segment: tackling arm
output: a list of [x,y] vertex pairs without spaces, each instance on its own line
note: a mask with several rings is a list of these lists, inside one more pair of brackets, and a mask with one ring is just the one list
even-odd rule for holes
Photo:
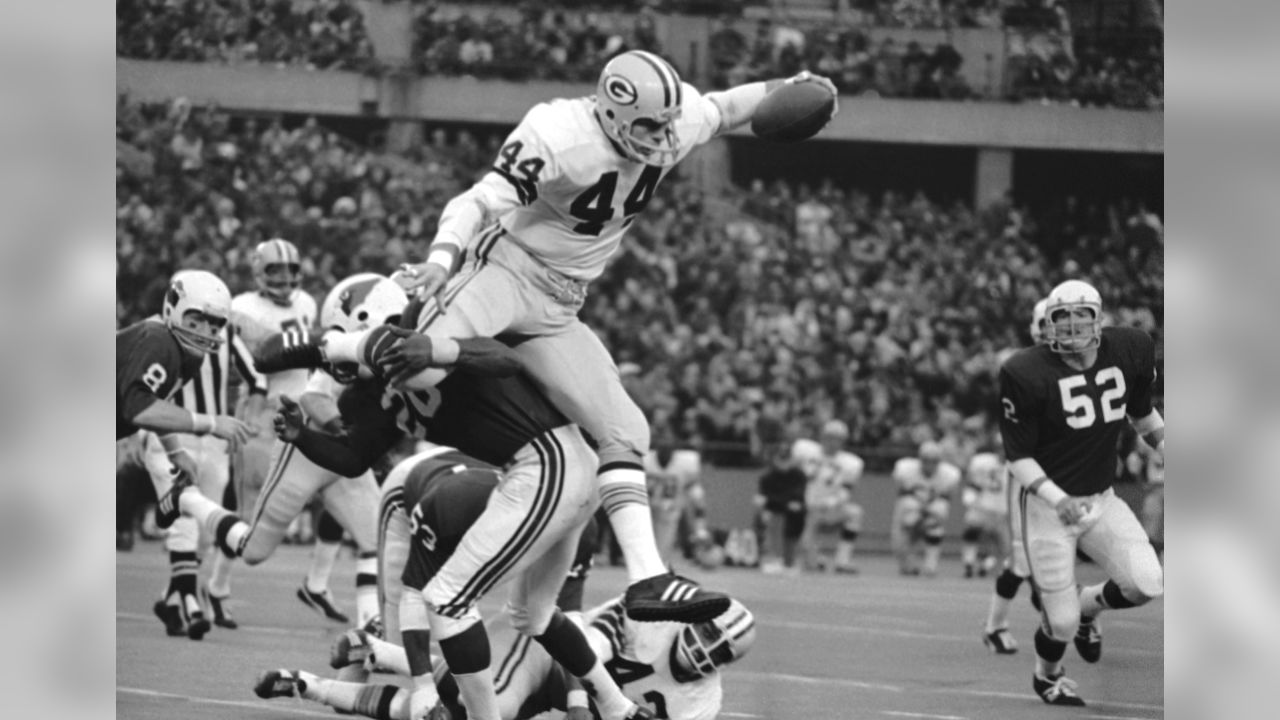
[[193,413],[169,401],[156,398],[152,403],[133,416],[132,421],[138,427],[162,433],[185,433],[201,435],[208,434],[215,430],[215,422],[212,416]]

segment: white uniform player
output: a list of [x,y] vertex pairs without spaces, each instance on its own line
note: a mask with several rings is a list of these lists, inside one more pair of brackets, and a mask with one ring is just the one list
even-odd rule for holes
[[836,572],[857,573],[853,558],[856,540],[862,529],[863,515],[862,507],[854,499],[854,492],[864,470],[865,462],[855,454],[841,449],[849,434],[847,424],[834,419],[823,426],[819,441],[801,438],[792,445],[792,456],[800,465],[808,479],[806,490],[806,522],[801,541],[810,568],[824,563],[820,546],[824,535],[834,533],[837,537],[833,567]]
[[920,446],[918,457],[899,459],[895,465],[893,475],[898,491],[892,527],[894,548],[903,574],[916,574],[911,553],[915,539],[923,540],[925,547],[923,573],[930,576],[936,574],[945,530],[945,524],[950,512],[951,502],[962,481],[962,473],[956,466],[941,460],[942,449],[936,442],[928,441]]
[[[642,598],[667,591],[679,578],[658,579],[640,586],[640,581],[665,576],[665,567],[652,536],[642,463],[649,448],[649,430],[641,411],[626,393],[613,360],[596,335],[577,318],[591,281],[598,277],[618,248],[627,227],[650,200],[660,180],[695,147],[748,121],[770,88],[784,81],[752,83],[703,96],[661,58],[641,50],[615,56],[602,70],[595,97],[556,100],[533,107],[504,144],[493,167],[477,184],[445,206],[428,261],[408,269],[400,276],[408,287],[421,287],[423,294],[447,303],[447,310],[430,301],[419,319],[418,330],[438,339],[514,333],[530,337],[518,349],[531,376],[560,410],[599,441],[601,499],[625,556],[634,590],[628,593],[628,610],[635,619],[647,614]],[[376,349],[363,348],[359,337],[329,340],[326,352],[331,360],[377,362]],[[431,368],[407,379],[406,387],[419,390],[439,382],[444,372]],[[804,73],[786,82],[818,82],[836,95],[830,81]],[[445,284],[461,252],[464,256],[458,274]]]
[[649,452],[645,457],[644,466],[649,489],[651,509],[655,539],[659,550],[668,563],[679,554],[676,547],[679,524],[688,509],[692,511],[695,535],[701,536],[706,533],[704,526],[704,492],[700,482],[701,468],[701,457],[699,452],[693,449],[672,449],[660,447]]
[[[1008,474],[1006,465],[996,452],[985,451],[974,454],[968,465],[965,484],[962,494],[965,513],[962,557],[965,567],[965,578],[975,576],[975,566],[979,576],[985,577],[997,560],[1006,557],[1009,551],[1009,532],[1008,521],[1009,511]],[[985,543],[987,551],[979,564],[979,553]]]
[[[292,243],[278,238],[261,242],[249,257],[257,290],[239,294],[232,299],[231,325],[255,355],[263,341],[283,330],[303,331],[313,327],[317,314],[314,300],[299,288],[301,280],[301,262],[298,250]],[[236,499],[240,510],[249,519],[255,515],[258,496],[272,471],[274,437],[268,432],[262,432],[240,448],[235,458]],[[271,428],[273,415],[279,410],[279,397],[284,394],[295,398],[305,387],[308,373],[305,369],[266,374],[267,400],[257,411],[257,415],[244,419],[260,428]],[[225,555],[216,555],[207,591],[214,610],[216,624],[230,628],[237,626],[225,605],[231,593],[230,576],[233,560]]]
[[[654,717],[675,720],[714,720],[722,709],[723,693],[720,669],[745,656],[754,643],[756,634],[753,613],[735,599],[728,610],[715,620],[691,625],[671,623],[637,623],[626,618],[620,597],[586,612],[586,638],[624,693],[630,700],[648,708]],[[487,627],[494,658],[502,658],[495,679],[499,687],[499,707],[501,720],[529,720],[554,710],[566,710],[572,687],[563,668],[556,664],[540,644],[517,632],[506,613]],[[263,674],[256,689],[261,698],[299,695],[344,711],[386,720],[410,720],[408,691],[393,685],[360,685],[324,679],[301,670],[274,670]],[[361,635],[368,668],[407,675],[409,666],[402,648],[387,642]],[[436,687],[450,688],[449,666],[442,664],[436,668]],[[349,661],[350,645],[330,659],[333,664]],[[457,694],[449,688],[442,695]]]

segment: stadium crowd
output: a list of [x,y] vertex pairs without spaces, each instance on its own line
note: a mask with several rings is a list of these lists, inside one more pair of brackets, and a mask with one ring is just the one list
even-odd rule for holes
[[[1139,205],[1085,203],[1068,198],[1058,207],[1032,210],[1002,202],[976,213],[962,204],[941,205],[919,194],[873,197],[826,182],[817,187],[759,181],[721,197],[706,197],[675,177],[662,185],[604,277],[593,284],[583,319],[600,332],[654,424],[704,444],[709,463],[748,464],[760,423],[770,418],[800,435],[835,417],[848,422],[853,447],[918,443],[944,415],[958,421],[986,410],[1002,350],[1023,346],[1032,304],[1054,284],[1068,276],[1088,277],[1107,299],[1115,322],[1138,325],[1159,334],[1163,315],[1160,218]],[[246,254],[259,240],[284,236],[303,249],[307,291],[320,298],[337,280],[356,270],[384,271],[425,254],[441,206],[489,164],[502,137],[447,136],[441,130],[405,155],[357,144],[311,121],[289,130],[279,121],[250,117],[236,122],[216,108],[191,108],[184,100],[165,105],[140,105],[122,96],[117,111],[117,316],[121,326],[154,312],[170,272],[192,266],[217,272],[237,292],[251,287]]]
[[117,0],[117,55],[127,58],[237,64],[250,63],[305,67],[318,70],[363,70],[373,67],[374,52],[365,30],[363,17],[352,0],[314,0],[307,2],[279,0]]

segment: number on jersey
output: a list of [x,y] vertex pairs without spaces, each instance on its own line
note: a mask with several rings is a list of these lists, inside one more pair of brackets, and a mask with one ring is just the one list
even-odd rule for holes
[[[583,235],[598,236],[603,230],[604,224],[615,217],[613,202],[617,187],[618,171],[610,171],[602,175],[599,181],[581,193],[570,205],[570,212],[572,216],[582,221],[574,227],[574,231]],[[649,165],[643,170],[634,187],[623,202],[624,228],[650,202],[661,176],[661,167]]]
[[517,139],[503,146],[499,153],[499,160],[494,166],[494,170],[510,183],[516,191],[521,204],[527,206],[536,200],[538,196],[537,185],[540,173],[545,165],[544,161],[536,156],[520,160],[519,156],[525,145]]
[[433,552],[435,550],[437,539],[433,530],[424,522],[423,513],[423,506],[420,504],[415,506],[409,518],[410,530],[410,534],[421,543],[424,549],[429,552]]
[[[1059,379],[1059,387],[1067,424],[1074,429],[1084,429],[1093,425],[1098,418],[1093,399],[1086,394],[1079,393],[1087,388],[1087,379],[1081,374]],[[1111,366],[1101,370],[1095,375],[1094,382],[1100,389],[1104,389],[1099,400],[1099,404],[1104,423],[1112,423],[1125,417],[1126,403],[1124,399],[1126,386],[1123,374],[1118,368]]]
[[167,378],[167,372],[161,364],[157,363],[152,363],[144,372],[141,378],[142,382],[151,390],[153,394],[159,394],[162,386]]

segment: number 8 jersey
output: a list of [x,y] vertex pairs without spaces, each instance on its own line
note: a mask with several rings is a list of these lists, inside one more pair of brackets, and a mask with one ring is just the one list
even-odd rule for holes
[[1011,462],[1030,457],[1037,461],[1050,479],[1071,496],[1084,496],[1102,492],[1112,485],[1116,472],[1117,445],[1126,417],[1143,418],[1152,412],[1152,392],[1156,376],[1154,340],[1146,333],[1135,328],[1103,327],[1096,363],[1084,372],[1071,367],[1044,344],[1020,350],[1006,361],[1000,370],[1001,430],[1007,459]]
[[[637,213],[648,204],[660,180],[670,168],[635,162],[624,157],[603,130],[595,115],[595,102],[589,97],[559,99],[533,106],[505,142],[492,169],[480,184],[499,209],[497,219],[513,241],[547,266],[570,278],[589,281],[599,276]],[[720,108],[687,83],[680,83],[681,117],[673,122],[680,142],[677,161],[714,136],[721,124]]]

